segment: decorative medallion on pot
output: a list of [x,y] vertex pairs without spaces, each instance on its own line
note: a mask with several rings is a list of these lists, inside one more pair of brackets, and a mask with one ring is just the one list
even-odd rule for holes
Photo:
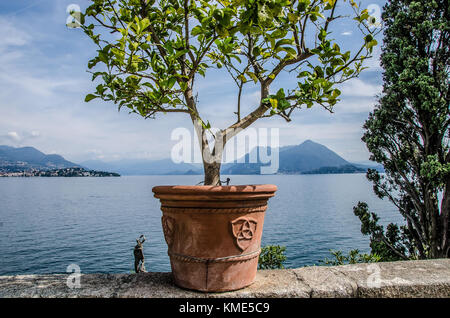
[[172,218],[168,216],[163,215],[161,219],[162,223],[163,231],[165,239],[166,242],[169,247],[171,246],[173,242],[173,238],[175,225],[175,220]]
[[232,230],[234,237],[235,237],[237,246],[243,251],[247,249],[252,242],[257,226],[257,221],[251,218],[241,217],[231,222]]

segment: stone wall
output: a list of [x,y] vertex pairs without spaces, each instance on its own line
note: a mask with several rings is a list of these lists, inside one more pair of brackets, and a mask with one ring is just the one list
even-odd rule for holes
[[179,288],[173,285],[170,273],[112,274],[81,274],[79,288],[69,288],[74,281],[69,274],[0,276],[0,297],[4,298],[17,297],[149,297],[166,298],[235,297],[245,298],[250,297],[267,298],[278,297],[289,298],[352,297],[356,298],[381,297],[440,297],[450,298],[450,259],[398,262],[348,265],[331,267],[320,266],[306,267],[295,269],[258,271],[256,282],[248,287],[234,292],[218,293],[203,293],[185,290]]

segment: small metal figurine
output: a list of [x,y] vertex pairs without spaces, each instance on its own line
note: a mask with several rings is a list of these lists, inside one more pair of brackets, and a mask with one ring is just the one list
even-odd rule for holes
[[134,248],[134,257],[135,261],[134,266],[136,274],[137,273],[146,272],[144,264],[143,243],[144,243],[146,239],[144,235],[142,235],[137,239],[136,240],[137,244]]

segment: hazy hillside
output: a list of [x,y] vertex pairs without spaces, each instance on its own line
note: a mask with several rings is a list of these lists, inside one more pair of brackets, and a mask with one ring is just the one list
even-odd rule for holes
[[28,147],[16,148],[8,146],[0,146],[0,167],[4,170],[18,170],[37,169],[41,170],[58,169],[74,167],[81,167],[77,164],[66,160],[61,156],[55,154],[47,155],[32,147]]
[[[57,169],[75,167],[82,167],[93,170],[119,173],[123,175],[170,175],[203,174],[202,164],[175,163],[170,159],[155,160],[139,159],[126,159],[110,162],[104,162],[100,160],[91,160],[82,162],[78,164],[65,160],[61,155],[47,155],[32,147],[17,148],[6,146],[0,146],[0,169],[10,171],[21,171],[33,168],[41,170]],[[363,172],[370,168],[375,168],[375,164],[371,166],[362,164],[350,163],[325,146],[315,142],[308,140],[298,145],[287,146],[279,148],[279,165],[278,174],[311,174],[334,173],[348,173]],[[220,172],[224,175],[243,174],[260,174],[263,164],[259,157],[259,153],[271,154],[271,148],[263,148],[257,147],[238,161],[244,163],[224,163]],[[250,159],[257,162],[250,163]],[[378,171],[381,167],[376,167]]]
[[98,160],[85,161],[80,164],[92,170],[113,171],[123,175],[156,175],[179,174],[184,174],[197,170],[195,165],[183,163],[177,164],[170,159],[155,160],[137,159],[126,159],[110,162],[105,162]]
[[[282,147],[279,150],[279,174],[328,173],[348,173],[363,172],[368,169],[362,165],[355,165],[347,161],[328,148],[311,140],[307,140],[301,144]],[[90,169],[109,171],[114,171],[124,175],[152,175],[203,174],[203,170],[201,164],[188,164],[184,163],[178,164],[173,163],[171,159],[155,160],[123,160],[112,162],[104,162],[96,160],[82,162],[81,164]],[[259,157],[259,151],[270,154],[271,148],[263,148],[257,147],[238,160],[243,163],[223,163],[221,170],[222,175],[245,174],[260,174],[260,169],[263,165]],[[256,158],[256,162],[250,163],[250,158]]]
[[301,173],[310,171],[324,167],[337,167],[351,165],[350,163],[329,149],[327,147],[309,140],[308,140],[297,146],[284,149],[280,149],[280,164],[279,173]]
[[[279,165],[278,174],[324,173],[338,173],[361,172],[366,170],[362,167],[357,167],[344,159],[323,145],[308,140],[299,145],[288,146],[279,148]],[[259,157],[259,152],[266,153],[270,153],[271,148],[261,148],[257,147],[244,157],[245,163],[236,163],[223,165],[222,170],[222,174],[259,174],[261,166],[263,166]],[[249,163],[249,158],[257,158],[257,162],[253,163]]]

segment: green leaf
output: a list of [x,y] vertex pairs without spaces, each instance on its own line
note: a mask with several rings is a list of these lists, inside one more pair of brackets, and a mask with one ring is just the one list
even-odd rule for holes
[[277,29],[277,30],[273,32],[270,36],[270,37],[274,39],[283,38],[287,35],[287,30]]
[[248,82],[247,81],[246,77],[242,74],[241,73],[238,77],[237,75],[237,79],[244,83]]
[[277,41],[274,47],[274,49],[276,49],[282,45],[288,45],[286,44],[292,45],[294,41],[291,39],[282,39],[278,41]]
[[280,100],[285,98],[285,93],[283,88],[281,88],[277,91],[276,96],[278,100]]
[[299,0],[299,2],[297,8],[297,9],[300,13],[305,12],[310,3],[310,0]]
[[298,22],[297,21],[299,20],[299,15],[294,13],[288,13],[288,18],[289,22],[294,24]]
[[171,89],[177,81],[176,77],[171,77],[168,81],[167,87],[169,88],[167,89]]
[[144,18],[144,19],[140,21],[140,27],[143,32],[150,24],[151,24],[148,18]]
[[248,71],[245,73],[250,76],[254,82],[255,83],[259,82],[258,81],[258,78],[255,73]]
[[189,52],[189,50],[187,49],[183,49],[185,50],[181,50],[176,53],[173,57],[175,59],[177,59],[183,55]]
[[374,46],[375,46],[379,43],[375,40],[373,40],[369,42],[366,44],[367,49],[372,50]]
[[203,33],[203,29],[202,26],[198,25],[199,26],[195,26],[192,30],[191,32],[192,36],[196,36]]
[[285,99],[281,99],[283,100],[279,100],[279,104],[278,108],[281,110],[283,110],[291,106],[289,102]]
[[306,77],[310,75],[310,72],[308,71],[304,71],[300,72],[297,76],[299,78]]
[[364,38],[366,43],[368,43],[372,41],[373,40],[373,36],[370,34],[369,34]]
[[318,36],[319,40],[324,41],[327,35],[327,31],[326,33],[325,29],[321,29],[321,31],[320,31]]
[[297,53],[295,49],[291,47],[288,47],[284,46],[286,47],[280,47],[279,50],[283,50],[284,51],[289,55],[293,57],[294,57],[298,54]]
[[99,97],[93,94],[88,94],[87,96],[86,94],[85,101],[86,102],[88,102],[96,98],[97,98]]

